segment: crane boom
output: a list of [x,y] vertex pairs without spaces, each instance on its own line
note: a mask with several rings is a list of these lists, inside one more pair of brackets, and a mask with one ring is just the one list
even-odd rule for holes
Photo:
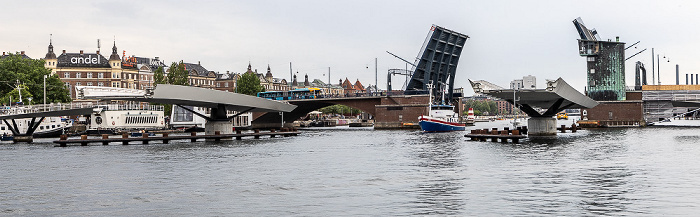
[[408,64],[413,65],[411,66],[417,67],[416,65],[396,55],[388,51],[386,51],[386,52],[395,57],[407,63]]

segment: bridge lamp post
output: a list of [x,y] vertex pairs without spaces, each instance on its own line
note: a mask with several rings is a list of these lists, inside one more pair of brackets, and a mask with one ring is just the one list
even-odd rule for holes
[[44,75],[43,78],[43,97],[44,111],[46,111],[46,81],[47,75]]

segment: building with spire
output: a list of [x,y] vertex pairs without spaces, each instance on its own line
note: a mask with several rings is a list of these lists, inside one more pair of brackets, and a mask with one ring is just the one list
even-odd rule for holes
[[51,75],[57,75],[64,83],[68,89],[73,100],[80,101],[76,97],[75,86],[100,86],[126,88],[131,88],[136,89],[138,85],[135,81],[138,70],[135,66],[131,66],[129,61],[121,58],[117,51],[116,42],[114,43],[111,54],[109,59],[105,58],[98,49],[95,53],[88,53],[81,50],[77,53],[70,53],[63,50],[61,54],[56,57],[51,39],[45,59],[45,67],[51,70]]
[[258,74],[257,69],[253,70],[251,64],[249,63],[247,70],[245,73],[252,73],[256,75],[260,81],[260,84],[263,86],[266,91],[286,91],[290,90],[290,88],[286,80],[287,79],[279,78],[274,78],[269,65],[268,64],[267,71],[265,74],[259,73]]

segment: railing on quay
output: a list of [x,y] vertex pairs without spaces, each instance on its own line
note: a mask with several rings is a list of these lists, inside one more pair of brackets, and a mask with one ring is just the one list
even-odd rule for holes
[[57,111],[73,109],[86,108],[101,108],[104,110],[140,110],[163,111],[165,106],[159,105],[128,104],[99,104],[91,102],[81,102],[75,103],[60,103],[44,104],[26,105],[4,106],[0,109],[0,115],[18,114],[35,113],[51,111]]

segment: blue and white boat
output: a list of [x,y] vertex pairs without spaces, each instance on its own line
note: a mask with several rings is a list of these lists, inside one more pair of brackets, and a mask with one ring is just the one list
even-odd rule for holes
[[419,118],[419,124],[422,130],[426,132],[436,132],[459,131],[465,131],[465,124],[459,122],[458,116],[453,112],[454,106],[448,105],[431,105],[430,111],[430,115],[428,116],[421,115]]
[[464,123],[459,123],[459,116],[454,111],[454,106],[445,104],[437,105],[432,105],[432,84],[427,85],[430,90],[429,107],[428,116],[422,115],[419,118],[419,125],[424,132],[437,132],[460,131],[464,131],[466,127]]

